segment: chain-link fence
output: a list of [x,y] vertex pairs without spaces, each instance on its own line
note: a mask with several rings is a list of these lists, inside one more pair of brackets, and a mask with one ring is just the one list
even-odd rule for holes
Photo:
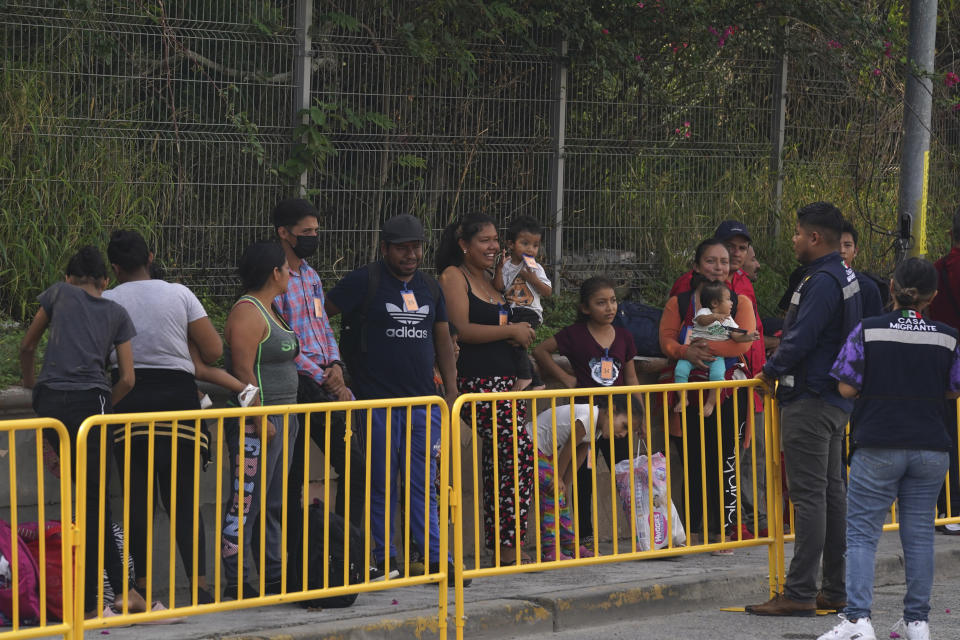
[[[766,248],[761,260],[782,272],[793,262],[785,245],[796,206],[813,199],[836,199],[861,227],[870,264],[883,271],[896,207],[902,86],[882,77],[872,95],[823,60],[787,60],[781,168],[778,172],[782,59],[764,51],[741,51],[706,67],[675,69],[672,75],[615,77],[581,61],[568,62],[557,45],[477,44],[466,60],[439,56],[428,62],[403,42],[405,3],[360,3],[346,9],[328,1],[159,3],[140,0],[89,2],[9,0],[0,4],[8,137],[5,215],[30,221],[29,232],[47,240],[28,253],[59,268],[67,257],[55,251],[82,237],[104,242],[108,230],[129,224],[147,230],[170,277],[217,297],[236,293],[232,270],[245,244],[273,233],[268,216],[274,203],[305,186],[324,212],[325,240],[316,266],[327,282],[377,255],[381,220],[402,211],[419,215],[431,231],[426,268],[441,228],[457,215],[480,210],[505,223],[514,215],[529,214],[545,224],[544,262],[566,288],[599,271],[651,293],[657,291],[685,265],[694,244],[724,218],[748,219]],[[956,169],[957,115],[940,108],[935,117],[929,205],[939,221],[960,194]],[[97,211],[97,224],[74,228],[58,207]],[[299,131],[301,106],[314,106],[311,132]],[[6,263],[4,286],[27,265]],[[306,145],[312,157],[298,166],[297,144]]]

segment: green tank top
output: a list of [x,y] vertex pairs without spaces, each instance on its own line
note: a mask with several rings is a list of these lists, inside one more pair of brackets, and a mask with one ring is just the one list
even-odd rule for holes
[[[300,351],[296,336],[283,320],[278,323],[264,307],[261,302],[252,296],[244,295],[239,300],[237,304],[244,301],[254,304],[261,313],[268,326],[267,335],[259,342],[254,364],[254,371],[260,391],[261,405],[287,404],[294,404],[297,400],[298,376],[294,360]],[[224,351],[224,357],[227,370],[233,372],[232,355],[228,344]]]

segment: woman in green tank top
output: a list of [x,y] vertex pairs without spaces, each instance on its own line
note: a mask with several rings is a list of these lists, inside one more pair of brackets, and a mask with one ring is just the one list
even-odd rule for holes
[[[244,578],[253,572],[243,572],[237,561],[239,548],[243,544],[245,559],[255,558],[250,546],[257,514],[265,528],[266,566],[258,568],[265,576],[267,593],[279,593],[282,563],[280,507],[283,503],[282,478],[289,468],[298,426],[296,414],[289,414],[284,428],[284,415],[269,415],[264,435],[262,419],[247,420],[241,433],[239,421],[233,420],[225,425],[225,437],[231,465],[231,496],[226,506],[222,551],[227,598],[242,598],[244,593],[251,594],[254,590]],[[274,298],[285,291],[290,277],[289,270],[282,248],[274,242],[257,242],[247,248],[240,260],[239,271],[245,293],[234,306],[227,319],[224,331],[227,347],[225,351],[225,368],[241,381],[259,387],[261,405],[296,404],[298,379],[295,359],[299,351],[296,336],[273,306]],[[266,512],[260,513],[260,491],[266,492]],[[241,484],[244,488],[243,509],[239,505]],[[287,440],[288,457],[283,460],[284,440]],[[263,474],[259,471],[262,464],[266,467]]]

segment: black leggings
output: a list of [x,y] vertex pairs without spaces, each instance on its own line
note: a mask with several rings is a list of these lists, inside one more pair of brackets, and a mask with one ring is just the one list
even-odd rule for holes
[[[687,407],[687,454],[685,468],[689,491],[690,533],[702,534],[705,515],[708,534],[718,535],[725,529],[733,531],[736,525],[736,501],[737,497],[735,451],[737,444],[737,434],[753,410],[745,389],[738,389],[736,395],[727,398],[715,408],[713,415],[704,419],[704,437],[701,445],[699,404],[696,394],[690,392],[690,403]],[[683,455],[683,437],[671,436],[672,446]],[[717,414],[721,415],[721,436],[719,442],[717,436]],[[734,399],[737,405],[739,424],[734,419]],[[703,510],[703,498],[706,494],[706,515]],[[701,470],[705,470],[705,486],[702,480]],[[721,457],[718,467],[718,453]],[[723,506],[721,511],[721,496],[723,501]]]
[[[130,441],[130,521],[129,542],[137,579],[146,578],[150,552],[147,547],[147,525],[154,515],[147,511],[146,495],[150,483],[154,484],[154,503],[160,502],[169,516],[171,505],[171,491],[172,450],[169,424],[159,423],[155,425],[153,476],[148,476],[149,451],[147,435],[134,435]],[[198,509],[197,536],[193,534],[194,504],[195,446],[193,436],[200,430],[199,421],[183,421],[177,423],[176,500],[176,523],[175,538],[189,580],[193,579],[193,549],[197,549],[198,578],[206,575],[205,541],[205,528],[202,515]],[[138,368],[135,373],[137,381],[133,390],[118,403],[116,412],[131,413],[200,409],[196,384],[193,375],[182,371]],[[122,440],[115,444],[114,453],[122,482],[125,466],[125,446]],[[153,538],[155,544],[158,539],[155,530]],[[201,450],[200,465],[205,455]]]
[[[85,530],[86,540],[84,584],[85,601],[84,608],[89,611],[97,608],[97,594],[100,587],[101,575],[98,569],[98,539],[102,541],[104,560],[104,570],[115,594],[123,594],[123,566],[111,529],[112,517],[109,498],[103,500],[104,518],[101,524],[97,518],[101,504],[100,481],[101,472],[106,475],[104,495],[109,496],[110,457],[106,456],[101,466],[100,451],[101,439],[109,427],[93,429],[87,441],[86,501],[84,505],[77,504],[75,508],[87,514]],[[36,386],[33,396],[33,406],[37,416],[57,419],[63,423],[70,438],[70,457],[74,483],[76,483],[77,437],[80,425],[88,416],[111,412],[110,392],[98,389],[65,391]],[[44,436],[59,456],[59,440],[53,430],[45,430]],[[104,533],[101,539],[100,529],[102,523]]]

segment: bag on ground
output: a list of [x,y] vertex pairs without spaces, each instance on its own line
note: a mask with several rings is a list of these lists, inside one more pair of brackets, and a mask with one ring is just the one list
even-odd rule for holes
[[[63,568],[61,523],[57,521],[46,521],[45,526],[45,565],[46,607],[49,616],[58,620],[63,620]],[[42,560],[40,552],[40,539],[39,522],[30,522],[18,525],[20,536],[26,543],[38,565]]]
[[[641,455],[633,459],[634,473],[635,477],[632,482],[634,489],[637,544],[637,549],[643,551],[662,548],[668,546],[668,517],[673,546],[684,545],[686,538],[682,522],[674,505],[669,502],[669,512],[667,508],[667,477],[665,459],[662,453],[657,453],[652,456],[653,481],[648,483],[648,463],[646,455]],[[631,487],[630,460],[624,460],[616,464],[614,471],[618,496],[625,512],[630,515],[631,503]],[[650,518],[650,494],[652,488],[653,514]],[[652,547],[651,544],[651,519],[653,524]]]
[[12,533],[8,522],[0,519],[0,614],[8,620],[13,620],[13,599],[14,589],[18,594],[18,617],[21,624],[29,624],[38,620],[40,616],[39,579],[38,566],[25,541],[17,534],[17,584],[13,583],[12,565],[13,551]]
[[[324,574],[328,576],[328,587],[344,586],[344,567],[346,563],[348,584],[357,584],[363,582],[363,572],[365,567],[364,544],[362,535],[357,528],[351,525],[349,529],[349,558],[346,557],[344,541],[344,519],[333,511],[328,511],[322,503],[316,502],[310,505],[308,513],[309,529],[307,572],[307,586],[311,589],[324,588]],[[303,607],[342,608],[352,606],[359,595],[355,593],[303,601]],[[301,591],[302,587],[300,552],[302,545],[295,545],[295,549],[289,549],[290,565],[288,591]],[[328,547],[324,547],[324,518],[329,518],[329,530]]]

